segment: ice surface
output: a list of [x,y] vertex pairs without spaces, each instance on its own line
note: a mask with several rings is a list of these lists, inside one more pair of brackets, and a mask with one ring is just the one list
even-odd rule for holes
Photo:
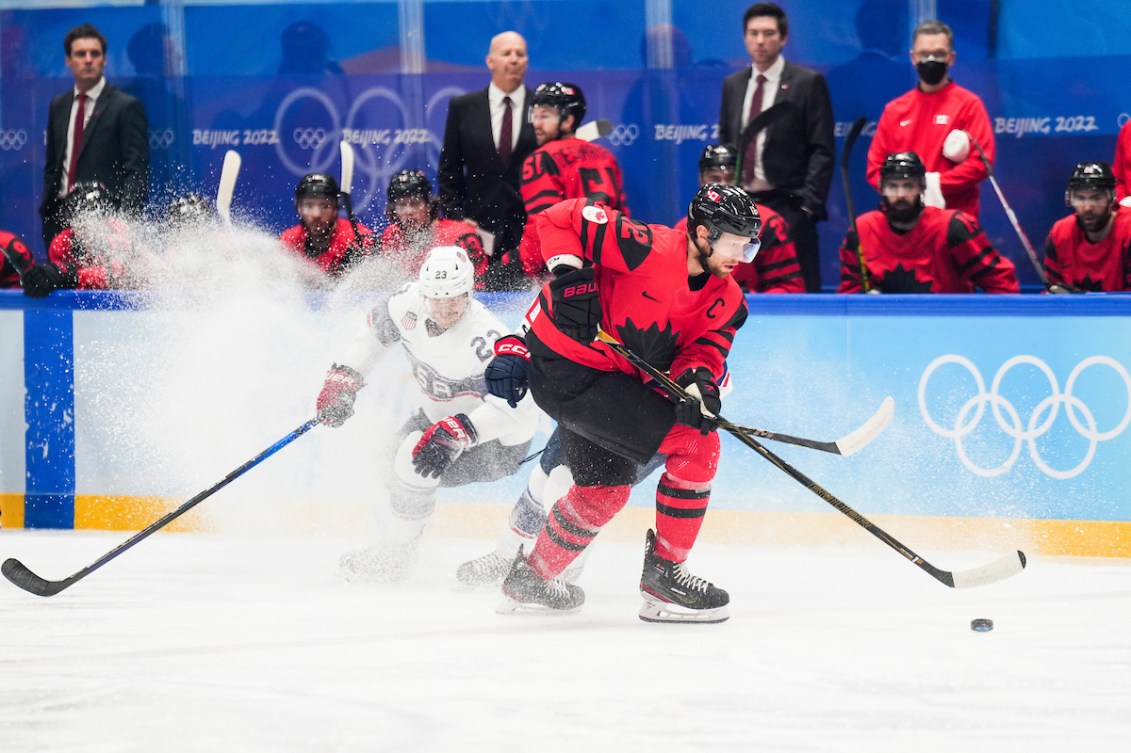
[[[964,752],[1125,751],[1131,728],[1131,562],[1034,558],[1022,575],[982,589],[948,590],[887,549],[760,549],[700,544],[690,568],[732,592],[731,620],[721,625],[653,625],[637,620],[641,544],[600,541],[581,580],[589,601],[579,614],[564,617],[496,616],[497,593],[454,591],[455,566],[490,549],[487,540],[425,536],[420,565],[411,582],[393,587],[350,585],[336,577],[336,557],[356,542],[282,535],[163,534],[148,540],[61,594],[44,600],[0,581],[0,749],[5,753],[237,752],[508,751],[959,751]],[[125,533],[1,531],[0,556],[16,556],[44,578],[64,578],[126,539]],[[996,553],[924,552],[938,566],[954,570],[979,564]],[[975,616],[994,619],[993,633],[974,633],[968,625]]]

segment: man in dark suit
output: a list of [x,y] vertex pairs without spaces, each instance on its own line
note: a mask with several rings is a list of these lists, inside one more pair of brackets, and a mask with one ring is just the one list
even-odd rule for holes
[[482,280],[487,290],[521,289],[528,285],[517,252],[526,218],[519,189],[521,167],[525,159],[538,145],[528,117],[532,93],[523,83],[528,63],[525,40],[517,32],[509,31],[493,37],[486,61],[492,80],[487,88],[455,97],[450,101],[438,171],[440,199],[446,218],[468,221],[494,236],[493,244],[484,236],[485,246],[490,245],[491,262]]
[[149,150],[146,113],[140,102],[106,82],[103,76],[106,59],[106,39],[95,27],[85,24],[70,30],[64,40],[66,63],[74,78],[74,89],[53,98],[50,105],[46,137],[46,157],[44,171],[44,195],[39,209],[45,246],[68,225],[62,211],[63,200],[75,183],[90,182],[103,184],[112,207],[129,212],[140,212],[148,194]]
[[[743,163],[739,183],[753,195],[757,203],[770,206],[786,219],[793,232],[798,258],[808,292],[821,290],[816,223],[827,218],[825,205],[834,168],[834,119],[827,85],[821,73],[787,62],[780,54],[788,39],[788,18],[776,3],[762,2],[750,6],[744,14],[744,41],[753,65],[724,79],[719,120],[720,142],[738,144]],[[747,142],[742,136],[744,126],[756,115],[779,103],[785,103],[786,113]]]

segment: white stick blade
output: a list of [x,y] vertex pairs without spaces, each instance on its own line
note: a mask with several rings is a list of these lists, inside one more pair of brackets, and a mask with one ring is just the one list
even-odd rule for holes
[[585,141],[593,141],[600,137],[608,135],[612,130],[612,123],[608,120],[600,119],[586,123],[579,127],[575,133],[575,137]]
[[888,395],[883,401],[878,411],[863,424],[848,435],[835,441],[835,443],[841,455],[846,456],[854,454],[870,443],[883,432],[890,423],[894,415],[894,399]]
[[341,166],[340,192],[350,195],[352,187],[352,179],[354,168],[354,152],[351,144],[344,140],[340,142]]
[[233,150],[228,150],[225,155],[222,168],[216,202],[217,212],[226,224],[231,224],[231,206],[235,188],[242,161],[239,153]]
[[1026,560],[1024,553],[1019,550],[986,565],[968,570],[952,573],[955,588],[962,588],[977,587],[993,583],[1018,574],[1025,568]]

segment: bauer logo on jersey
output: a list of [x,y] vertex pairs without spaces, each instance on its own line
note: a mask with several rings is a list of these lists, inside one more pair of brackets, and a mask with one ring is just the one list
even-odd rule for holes
[[608,221],[608,216],[604,209],[598,206],[589,205],[582,208],[582,218],[588,221],[599,224],[606,224]]

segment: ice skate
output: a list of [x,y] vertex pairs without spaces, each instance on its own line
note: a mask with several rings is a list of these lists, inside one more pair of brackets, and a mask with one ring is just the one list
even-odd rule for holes
[[456,577],[461,587],[471,589],[500,586],[511,568],[512,560],[501,556],[498,552],[494,551],[487,554],[463,563],[457,567]]
[[639,612],[640,619],[649,622],[676,622],[719,623],[728,619],[729,596],[726,591],[688,572],[684,564],[663,559],[655,554],[655,533],[650,529],[647,534],[644,564],[640,588],[644,603]]
[[566,583],[558,578],[546,580],[537,574],[527,562],[521,547],[502,585],[504,600],[496,609],[497,613],[504,614],[519,612],[544,612],[564,614],[578,611],[584,603],[584,592],[580,587]]
[[347,581],[360,583],[387,584],[401,582],[408,578],[415,564],[417,556],[418,539],[414,539],[409,542],[397,544],[374,546],[349,552],[342,556],[339,562],[340,572]]

